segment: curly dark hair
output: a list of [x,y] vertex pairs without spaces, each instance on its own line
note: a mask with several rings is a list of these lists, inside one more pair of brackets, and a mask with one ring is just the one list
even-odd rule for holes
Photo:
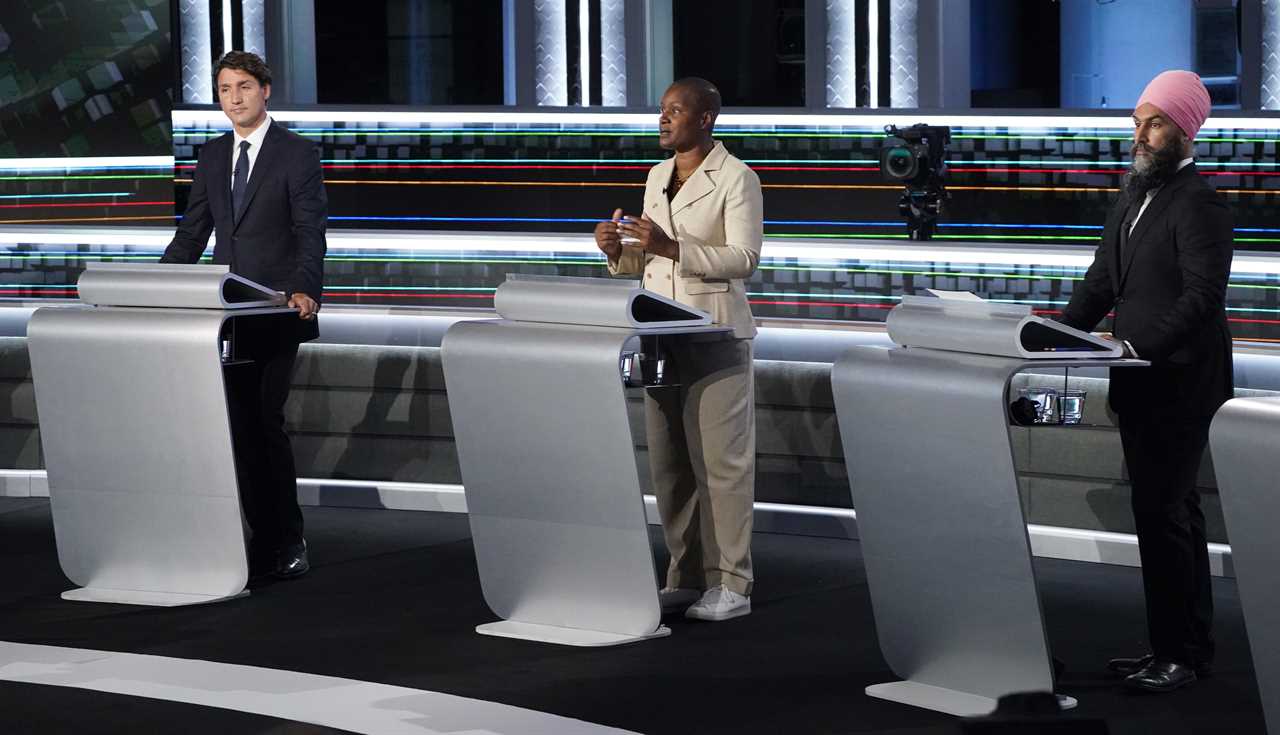
[[216,91],[218,76],[223,69],[232,69],[242,71],[254,77],[261,86],[269,86],[272,82],[271,71],[262,58],[253,53],[233,50],[228,52],[218,60],[213,71],[214,87]]

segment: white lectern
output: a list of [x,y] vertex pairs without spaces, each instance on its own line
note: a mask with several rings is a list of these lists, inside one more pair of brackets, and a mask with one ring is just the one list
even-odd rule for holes
[[711,325],[708,316],[638,287],[637,282],[607,279],[512,276],[496,291],[495,304],[502,320],[457,322],[447,331],[442,344],[442,360],[481,585],[487,604],[503,621],[478,626],[478,633],[579,646],[609,646],[670,634],[661,624],[655,572],[620,367],[623,347],[635,335],[655,336],[662,339],[723,339],[732,330]]
[[[887,329],[897,348],[855,347],[833,365],[832,384],[879,641],[888,664],[904,681],[867,686],[868,695],[967,717],[990,713],[1002,694],[1031,690],[1054,691],[1054,680],[1008,429],[1008,387],[1013,375],[1028,366],[1145,365],[1140,360],[1123,360],[1118,345],[1034,315],[1024,306],[907,296],[888,316]],[[1060,695],[1064,708],[1076,702]]]
[[1236,398],[1225,403],[1214,416],[1210,431],[1210,445],[1238,589],[1245,620],[1261,700],[1269,732],[1280,732],[1280,543],[1276,535],[1276,522],[1280,517],[1280,454],[1277,450],[1277,438],[1280,434],[1280,398]]
[[28,341],[59,559],[64,573],[80,588],[63,593],[63,599],[162,606],[206,603],[246,594],[247,562],[223,376],[221,341],[237,320],[291,314],[280,294],[229,273],[226,266],[90,263],[77,284],[84,307],[47,307],[36,310],[28,324]]

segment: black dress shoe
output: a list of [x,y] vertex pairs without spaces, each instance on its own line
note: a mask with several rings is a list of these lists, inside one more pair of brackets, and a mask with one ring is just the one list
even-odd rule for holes
[[[1109,671],[1123,676],[1127,676],[1139,672],[1154,660],[1152,653],[1143,656],[1134,658],[1116,658],[1109,660],[1106,666]],[[1212,675],[1212,664],[1208,662],[1196,662],[1193,667],[1197,678],[1206,678]]]
[[1114,673],[1126,676],[1139,672],[1149,664],[1153,660],[1154,656],[1149,654],[1143,656],[1134,658],[1123,657],[1110,659],[1106,665],[1107,670]]
[[305,540],[301,543],[284,546],[278,553],[275,567],[274,576],[281,579],[288,579],[300,577],[309,571],[309,562]]
[[1173,691],[1196,681],[1197,677],[1194,667],[1167,659],[1153,658],[1146,666],[1139,671],[1128,676],[1124,680],[1125,686],[1131,689],[1147,692],[1160,693]]

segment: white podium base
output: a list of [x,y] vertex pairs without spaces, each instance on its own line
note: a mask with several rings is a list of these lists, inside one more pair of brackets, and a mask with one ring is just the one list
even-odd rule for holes
[[632,635],[506,620],[477,626],[475,631],[480,634],[564,645],[587,647],[605,647],[632,643],[650,639],[669,636],[672,630],[662,624],[651,633],[638,636]]
[[[989,715],[995,710],[997,703],[996,699],[966,692],[909,681],[901,681],[868,686],[865,690],[866,695],[900,703],[964,717],[973,717]],[[1061,710],[1069,710],[1074,708],[1079,704],[1075,698],[1060,694],[1056,695]]]
[[966,692],[909,681],[899,681],[868,686],[864,691],[870,696],[958,716],[969,717],[989,715],[995,708],[997,703],[996,699]]
[[62,599],[71,601],[123,604],[165,607],[171,607],[208,604],[236,599],[248,596],[250,592],[247,588],[236,594],[228,596],[218,596],[182,593],[111,589],[85,587],[62,592]]

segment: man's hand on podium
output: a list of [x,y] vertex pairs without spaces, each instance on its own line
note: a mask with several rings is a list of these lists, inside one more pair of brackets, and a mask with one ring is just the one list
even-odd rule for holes
[[679,244],[668,236],[663,229],[648,219],[646,214],[638,218],[627,214],[619,225],[618,229],[622,236],[636,241],[636,245],[647,252],[674,260],[679,260]]
[[1103,333],[1098,335],[1106,340],[1118,344],[1123,351],[1122,358],[1137,358],[1138,356],[1136,351],[1128,340],[1121,339],[1110,333]]
[[611,219],[600,222],[595,226],[594,233],[597,246],[611,260],[616,260],[620,255],[622,248],[621,236],[619,230],[619,221],[623,213],[623,209],[619,208],[614,211]]
[[289,307],[298,309],[299,317],[304,320],[310,320],[314,319],[320,307],[318,303],[308,295],[301,292],[290,295],[287,303]]

